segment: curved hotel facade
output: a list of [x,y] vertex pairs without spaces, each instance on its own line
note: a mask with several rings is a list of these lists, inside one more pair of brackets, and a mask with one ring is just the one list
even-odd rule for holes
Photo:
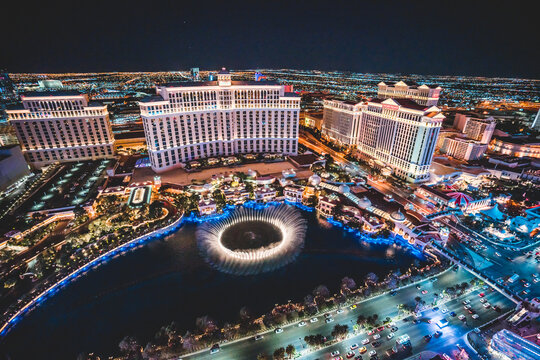
[[38,168],[56,162],[91,160],[102,158],[109,158],[114,156],[114,138],[109,119],[109,114],[106,106],[100,103],[90,102],[87,95],[74,91],[60,91],[46,92],[30,92],[21,96],[22,105],[6,110],[9,122],[13,125],[23,152],[29,163]]
[[286,92],[286,87],[270,81],[232,81],[229,71],[223,70],[218,73],[218,81],[169,84],[157,86],[157,95],[143,100],[139,102],[151,165],[154,171],[161,172],[180,166],[187,162],[197,159],[246,153],[265,153],[296,154],[298,149],[298,134],[300,98],[297,94]]
[[360,152],[370,158],[381,162],[392,168],[396,176],[411,182],[420,182],[429,180],[429,171],[442,122],[445,117],[435,105],[421,105],[412,100],[404,98],[394,99],[375,98],[368,101],[356,103],[347,101],[329,100],[324,100],[324,116],[322,133],[330,139],[355,148]]

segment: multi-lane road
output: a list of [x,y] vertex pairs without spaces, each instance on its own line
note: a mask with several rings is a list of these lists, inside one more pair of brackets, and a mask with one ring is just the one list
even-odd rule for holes
[[[334,150],[321,142],[310,133],[303,131],[302,135],[299,139],[299,143],[312,150],[320,154],[324,153],[329,154],[339,163],[343,165],[353,174],[366,176],[369,173],[348,160],[344,158],[343,154]],[[368,184],[380,192],[385,195],[392,195],[393,198],[402,205],[411,204],[421,213],[425,214],[431,211],[425,205],[417,199],[412,199],[408,196],[413,192],[408,193],[404,190],[390,183],[391,179],[378,181],[368,179]]]
[[[395,345],[395,339],[405,333],[410,336],[414,354],[425,350],[440,351],[451,353],[458,350],[455,344],[459,343],[465,346],[464,337],[466,333],[512,309],[515,305],[496,291],[478,289],[450,301],[442,300],[437,304],[439,310],[430,309],[422,311],[418,324],[413,324],[414,317],[408,316],[406,322],[402,320],[403,314],[399,314],[397,304],[415,304],[415,297],[419,296],[429,304],[435,299],[434,293],[441,294],[447,287],[469,281],[474,277],[463,269],[457,271],[449,270],[438,276],[436,281],[428,279],[419,283],[420,290],[414,284],[397,291],[395,295],[386,294],[366,300],[358,304],[356,309],[345,308],[342,313],[331,312],[334,322],[326,323],[324,316],[319,316],[317,322],[312,323],[306,320],[306,326],[301,326],[297,323],[284,326],[282,334],[271,331],[264,333],[262,339],[258,340],[251,338],[229,343],[222,344],[219,352],[212,354],[207,350],[184,357],[184,359],[210,359],[214,360],[237,359],[256,359],[258,354],[263,353],[272,355],[275,349],[292,344],[303,359],[330,359],[332,351],[339,351],[344,358],[352,343],[361,344],[363,339],[370,338],[370,345],[366,345],[368,352],[375,349],[380,358],[386,358],[385,351]],[[387,339],[390,329],[381,332],[381,345],[375,348],[371,344],[375,340],[362,329],[353,334],[353,326],[360,314],[367,316],[377,314],[380,320],[390,316],[398,328],[392,339]],[[349,339],[313,352],[304,341],[304,336],[319,334],[329,337],[336,324],[344,324],[349,326]],[[498,305],[502,312],[484,308],[478,296],[481,291],[492,305]],[[480,317],[475,321],[461,302],[465,299],[470,299],[472,307]],[[429,342],[424,339],[424,335],[433,335],[438,329],[443,333],[439,338],[433,337]],[[448,319],[449,325],[440,330],[436,322],[444,318]],[[466,315],[466,322],[458,319],[461,314]],[[441,309],[447,308],[447,312],[443,313]],[[451,316],[450,312],[455,312],[456,316]],[[364,359],[369,358],[365,353]]]
[[[458,244],[476,261],[473,266],[495,280],[500,279],[498,284],[506,286],[516,294],[525,299],[531,299],[535,297],[540,297],[540,264],[536,260],[534,255],[536,251],[534,247],[523,250],[517,250],[507,247],[498,245],[480,238],[461,224],[452,223],[447,219],[441,219],[456,232],[461,233],[463,238],[473,238],[476,242],[481,243],[483,247],[473,247],[464,243]],[[369,180],[368,184],[384,194],[393,196],[401,205],[411,204],[424,215],[433,212],[417,199],[411,199],[407,191],[396,186],[390,181],[375,181]],[[299,142],[309,148],[320,153],[324,152],[330,154],[334,159],[350,168],[356,166],[344,158],[342,154],[323,144],[312,135],[307,132],[303,132]],[[514,282],[504,281],[515,273],[519,275],[519,279]],[[539,274],[536,284],[533,274]],[[533,256],[527,256],[528,251],[533,251]]]
[[[540,263],[536,261],[534,254],[537,252],[536,247],[521,249],[508,246],[500,245],[482,239],[461,225],[442,220],[452,227],[455,232],[461,233],[461,238],[470,240],[463,240],[458,243],[453,244],[454,247],[459,247],[461,251],[468,253],[473,261],[476,268],[524,299],[531,299],[535,297],[540,297]],[[517,274],[518,278],[512,282],[507,281],[513,274]]]
[[[365,359],[369,358],[368,352],[375,350],[379,358],[386,358],[385,352],[396,344],[395,339],[400,336],[406,334],[410,337],[414,355],[426,351],[444,352],[451,355],[458,351],[457,344],[469,350],[465,340],[466,334],[475,328],[489,322],[514,308],[515,304],[493,289],[476,289],[455,299],[438,304],[438,310],[430,309],[423,311],[418,323],[413,322],[414,317],[410,316],[404,321],[398,311],[397,304],[413,305],[417,296],[429,303],[435,300],[434,293],[440,293],[447,287],[472,280],[474,276],[460,268],[457,272],[448,271],[437,277],[437,281],[427,280],[421,282],[419,290],[415,285],[400,290],[393,296],[386,294],[360,302],[356,309],[345,308],[340,313],[332,312],[331,317],[335,320],[327,324],[323,315],[315,322],[306,321],[306,325],[301,326],[297,323],[284,326],[281,334],[270,330],[257,340],[250,338],[222,344],[219,352],[213,354],[207,349],[184,357],[184,359],[213,359],[217,360],[232,359],[256,359],[258,354],[264,353],[271,356],[275,349],[292,345],[303,359],[332,359],[331,352],[339,352],[344,359],[352,344],[359,344],[361,348],[363,340],[368,339],[367,352],[361,356]],[[496,278],[506,275],[510,275],[518,263],[523,266],[523,276],[531,278],[531,274],[538,271],[536,262],[527,258],[521,253],[491,245],[484,250],[470,249],[490,263],[482,269]],[[387,338],[390,332],[388,328],[380,332],[379,346],[373,347],[373,335],[368,336],[365,330],[361,329],[356,332],[352,330],[360,313],[366,317],[377,313],[379,319],[392,318],[397,329],[392,338]],[[335,324],[349,325],[349,334],[347,339],[314,351],[304,342],[304,336],[320,334],[329,338]],[[319,153],[328,153],[337,161],[349,167],[354,165],[345,159],[341,153],[335,151],[308,134],[300,139],[300,143]],[[372,186],[386,194],[394,194],[397,200],[411,203],[405,191],[396,191],[396,187],[388,183],[370,182]],[[479,317],[474,319],[462,302],[467,299],[471,301],[470,305]],[[448,320],[448,325],[441,330],[436,322],[442,319]],[[488,308],[484,307],[480,299],[485,299],[492,305]],[[438,337],[433,336],[438,329],[443,333]],[[499,311],[493,310],[493,305],[498,305]],[[523,286],[521,282],[509,286]],[[460,315],[466,316],[463,320],[458,319]],[[432,335],[431,339],[426,339],[425,335]],[[355,349],[355,356],[359,355],[359,351]],[[533,291],[537,291],[539,287],[535,286]]]

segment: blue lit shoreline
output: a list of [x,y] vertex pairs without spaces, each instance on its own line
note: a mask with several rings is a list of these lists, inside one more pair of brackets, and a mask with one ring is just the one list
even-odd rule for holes
[[[259,209],[285,204],[296,207],[303,211],[309,212],[313,212],[315,209],[298,203],[289,202],[285,200],[281,202],[277,201],[270,202],[263,204],[252,201],[248,201],[241,205],[228,205],[224,208],[222,213],[204,216],[198,216],[192,213],[190,215],[182,216],[170,225],[134,239],[113,249],[82,266],[60,280],[41,293],[13,315],[0,329],[0,338],[4,338],[15,325],[34,309],[49,298],[53,296],[65,287],[98,266],[108,263],[112,259],[127,252],[140,247],[154,240],[162,239],[180,230],[184,223],[189,223],[198,224],[209,221],[218,221],[229,216],[232,211],[240,206],[248,208]],[[419,258],[423,257],[423,253],[398,234],[387,237],[378,237],[374,238],[331,218],[327,218],[326,221],[335,227],[340,228],[356,237],[358,240],[380,245],[399,245],[409,250],[415,257]]]

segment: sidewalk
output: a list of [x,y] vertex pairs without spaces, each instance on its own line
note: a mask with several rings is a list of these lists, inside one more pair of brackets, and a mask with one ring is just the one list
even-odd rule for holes
[[[398,288],[381,293],[365,299],[363,299],[355,303],[349,301],[340,307],[335,307],[330,309],[298,320],[279,327],[284,328],[294,326],[303,321],[307,321],[309,318],[321,316],[326,313],[330,313],[334,312],[340,308],[355,304],[357,305],[365,302],[374,300],[382,296],[388,295],[392,291],[398,291],[431,279],[432,278],[440,276],[451,270],[453,266],[450,267],[436,274]],[[230,341],[223,343],[224,342],[219,343],[222,347],[251,339],[256,335],[264,335],[274,331],[275,327],[261,332]],[[361,332],[355,334],[351,334],[341,341],[333,342],[320,348],[310,348],[304,351],[310,351],[300,356],[306,355],[314,351],[320,350],[335,344],[335,343],[343,341],[359,335]],[[210,350],[209,346],[204,348],[181,356],[184,358],[199,354]],[[402,319],[403,315],[399,316],[395,319]]]

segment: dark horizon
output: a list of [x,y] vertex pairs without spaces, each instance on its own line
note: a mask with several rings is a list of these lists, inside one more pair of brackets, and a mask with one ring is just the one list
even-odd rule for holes
[[[457,77],[501,79],[512,79],[521,80],[540,81],[540,79],[522,77],[500,76],[467,75],[463,74],[438,74],[416,73],[392,72],[366,72],[346,70],[330,69],[291,68],[279,67],[272,68],[268,67],[236,69],[225,67],[226,69],[231,71],[233,76],[235,71],[236,72],[270,70],[283,70],[306,71],[319,71],[327,73],[336,71],[353,73],[358,74],[385,75],[418,76],[430,76],[447,77],[445,76]],[[175,71],[186,72],[191,71],[191,68],[181,68],[177,69],[140,70],[121,70],[85,71],[31,72],[17,72],[7,71],[8,74],[15,75],[25,74],[40,75],[58,75],[71,73],[74,74],[89,74],[126,73],[148,73],[171,72]],[[194,65],[193,67],[198,67],[200,72],[216,72],[225,66],[213,68],[202,68],[199,66]],[[1,70],[10,70],[1,68]]]
[[471,3],[456,1],[434,5],[426,0],[412,3],[332,2],[294,2],[250,3],[236,2],[226,3],[210,1],[185,4],[159,1],[155,4],[135,0],[130,2],[114,3],[97,2],[91,7],[82,7],[74,3],[52,4],[32,13],[23,8],[7,9],[8,35],[2,43],[3,55],[0,66],[11,73],[120,72],[144,72],[186,70],[192,67],[211,70],[226,67],[232,69],[287,69],[355,72],[359,73],[404,74],[540,79],[540,69],[537,65],[540,53],[533,39],[540,31],[531,9],[512,7],[497,8],[492,2]]

